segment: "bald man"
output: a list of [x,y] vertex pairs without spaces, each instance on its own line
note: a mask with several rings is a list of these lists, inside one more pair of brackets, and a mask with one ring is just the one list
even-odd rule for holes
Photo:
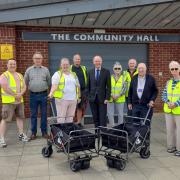
[[[126,102],[128,106],[128,94],[131,81],[131,80],[134,76],[138,74],[137,67],[137,63],[136,59],[132,58],[130,60],[129,58],[128,65],[128,69],[125,71],[127,79],[128,85],[128,87],[126,91]],[[132,113],[132,111],[128,110],[128,115],[131,115]]]
[[[147,74],[147,68],[145,64],[144,63],[140,63],[137,68],[138,72],[138,75],[135,75],[132,80],[130,85],[128,97],[128,106],[129,110],[132,110],[132,116],[138,117],[145,118],[146,115],[148,111],[149,107],[151,107],[151,109],[148,119],[151,119],[153,114],[153,110],[154,104],[158,94],[158,88],[157,88],[155,80],[152,76]],[[135,122],[139,122],[139,119],[134,119]]]
[[0,122],[0,147],[5,147],[7,146],[4,138],[6,130],[6,126],[8,121],[12,121],[14,115],[16,115],[16,120],[19,132],[19,136],[18,137],[20,141],[25,142],[29,141],[29,139],[23,131],[24,110],[23,96],[26,90],[26,86],[23,77],[20,73],[16,72],[17,65],[15,59],[14,61],[13,59],[8,61],[7,66],[7,71],[4,72],[0,77],[1,92],[2,102],[2,119]]

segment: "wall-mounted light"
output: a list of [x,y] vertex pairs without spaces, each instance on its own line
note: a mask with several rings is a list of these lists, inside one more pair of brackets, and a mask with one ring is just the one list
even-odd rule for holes
[[94,33],[105,34],[106,33],[105,29],[94,29]]

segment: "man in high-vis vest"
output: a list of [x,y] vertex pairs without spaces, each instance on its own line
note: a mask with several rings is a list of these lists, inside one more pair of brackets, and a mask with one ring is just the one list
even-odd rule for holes
[[171,61],[169,65],[169,67],[171,74],[174,77],[166,83],[166,86],[163,92],[162,99],[164,102],[164,109],[166,122],[167,140],[167,152],[171,153],[175,153],[175,156],[179,156],[180,158],[180,64],[176,61]]
[[57,114],[57,122],[60,123],[66,123],[73,122],[73,120],[75,113],[77,103],[79,103],[80,99],[80,88],[78,79],[75,73],[71,72],[70,70],[70,66],[69,59],[65,58],[62,58],[61,61],[60,66],[60,68],[57,72],[56,71],[52,77],[52,84],[51,89],[49,94],[49,98],[55,98],[55,102]]
[[16,66],[17,68],[16,61],[14,60],[9,60],[7,64],[7,71],[4,72],[0,77],[1,92],[2,106],[2,119],[0,122],[0,146],[2,147],[6,147],[7,145],[4,138],[6,130],[6,122],[11,121],[12,121],[14,114],[16,115],[16,119],[19,132],[19,136],[18,137],[20,141],[24,142],[28,142],[30,140],[29,139],[23,131],[23,121],[25,117],[24,116],[24,107],[23,94],[24,94],[26,90],[26,86],[23,77],[20,73],[16,72]]
[[[126,92],[126,101],[128,105],[128,96],[130,84],[133,77],[138,74],[138,72],[136,68],[137,67],[137,63],[136,59],[129,59],[128,64],[128,68],[125,72],[125,73],[127,77],[128,86]],[[128,111],[128,114],[131,115],[131,111]]]
[[117,125],[114,120],[115,110],[118,117],[118,125],[123,123],[123,115],[125,99],[125,94],[127,87],[127,77],[122,70],[122,67],[120,63],[118,62],[116,62],[113,67],[114,74],[111,75],[111,98],[107,105],[107,113],[109,121],[110,126],[112,127],[116,125]]
[[82,119],[85,113],[85,111],[87,107],[87,95],[86,91],[87,85],[87,70],[85,66],[81,65],[81,56],[79,54],[75,54],[73,57],[73,63],[75,64],[71,65],[71,71],[75,73],[78,78],[80,86],[81,95],[81,99],[80,103],[77,104],[76,111],[75,115],[74,120],[77,124],[79,124],[81,123],[81,119]]

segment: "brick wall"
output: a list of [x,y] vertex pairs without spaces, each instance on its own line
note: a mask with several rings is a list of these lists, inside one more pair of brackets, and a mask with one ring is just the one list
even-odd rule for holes
[[[41,27],[37,27],[15,26],[17,27],[9,26],[0,26],[0,43],[4,43],[8,42],[13,44],[15,48],[15,57],[18,63],[18,72],[24,73],[27,67],[32,66],[32,56],[35,51],[41,51],[44,56],[44,65],[48,67],[48,43],[46,42],[32,41],[34,42],[28,41],[22,41],[21,36],[21,32],[25,31],[40,32],[80,32],[85,32],[89,33],[93,32],[93,29],[83,28],[57,28]],[[168,69],[168,64],[171,60],[175,60],[180,61],[180,43],[150,43],[149,46],[148,58],[149,62],[149,70],[150,74],[154,75],[157,81],[160,92],[157,102],[156,107],[156,111],[162,111],[162,103],[160,99],[161,92],[163,87],[164,87],[165,83],[170,76]],[[108,33],[144,33],[167,34],[180,33],[179,30],[132,30],[114,29],[110,29],[106,29],[107,34]],[[25,107],[26,115],[29,116],[29,108],[28,93],[25,96]],[[0,60],[0,74],[5,70],[5,63]],[[163,72],[163,76],[159,76],[159,72]]]
[[[14,50],[13,52],[15,60],[16,58],[16,34],[15,27],[13,26],[0,26],[0,44],[13,44],[13,50]],[[2,72],[6,70],[6,65],[7,61],[3,60],[0,59],[0,74],[2,74]],[[1,96],[0,98],[0,113],[1,111]],[[1,112],[0,115],[1,117]]]

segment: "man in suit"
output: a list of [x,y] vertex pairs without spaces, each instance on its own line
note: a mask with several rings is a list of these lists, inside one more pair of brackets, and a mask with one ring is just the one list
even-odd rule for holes
[[[151,110],[149,114],[148,119],[151,119],[153,114],[153,107],[158,94],[158,89],[156,85],[155,78],[150,75],[145,72],[147,72],[147,68],[145,64],[144,63],[140,63],[138,66],[138,75],[134,76],[131,82],[128,97],[128,106],[129,110],[132,110],[132,116],[137,117],[145,118],[148,111],[149,107],[151,107]],[[139,121],[138,119],[134,119],[135,122]]]
[[102,58],[99,56],[95,56],[93,59],[93,63],[95,67],[91,70],[89,71],[88,75],[88,79],[87,88],[89,96],[88,95],[89,101],[89,102],[94,121],[95,127],[102,126],[106,126],[107,124],[107,103],[109,99],[110,101],[111,89],[111,79],[109,70],[106,69],[102,67]]

